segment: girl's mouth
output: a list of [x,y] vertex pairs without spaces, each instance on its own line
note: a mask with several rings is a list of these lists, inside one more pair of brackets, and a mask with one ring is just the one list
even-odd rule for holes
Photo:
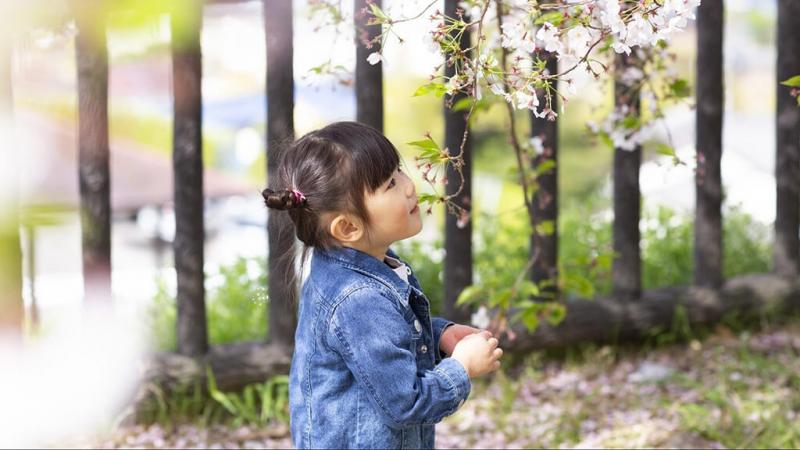
[[410,212],[410,214],[413,214],[419,211],[419,206],[417,205],[415,205],[413,209]]

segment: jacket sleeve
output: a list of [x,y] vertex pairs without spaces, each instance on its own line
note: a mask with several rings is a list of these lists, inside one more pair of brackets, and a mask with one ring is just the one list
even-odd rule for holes
[[465,368],[456,359],[446,358],[432,370],[426,371],[418,375],[415,354],[411,351],[412,339],[411,329],[391,299],[385,297],[377,290],[366,287],[352,292],[335,306],[331,314],[326,339],[331,348],[340,354],[357,381],[362,385],[374,407],[378,411],[386,425],[397,429],[424,424],[435,424],[456,411],[470,394],[471,384]]
[[439,360],[445,359],[448,355],[440,350],[440,339],[445,329],[450,326],[455,324],[455,323],[444,318],[436,316],[432,316],[431,319],[433,331],[433,338],[434,346],[437,350],[439,356]]

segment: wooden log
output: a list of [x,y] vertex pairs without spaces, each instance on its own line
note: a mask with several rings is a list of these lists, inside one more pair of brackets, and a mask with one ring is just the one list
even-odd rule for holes
[[[367,47],[363,41],[369,41],[380,35],[381,25],[366,25],[367,20],[372,15],[361,13],[365,9],[370,10],[366,0],[354,0],[354,8],[356,47],[355,85],[357,121],[369,125],[382,132],[384,123],[383,110],[383,89],[382,62],[372,65],[366,60],[369,54],[381,50],[379,44],[370,44],[371,48]],[[372,0],[376,6],[381,7],[382,0]]]
[[777,273],[787,276],[797,276],[800,272],[800,184],[800,108],[790,94],[791,88],[778,84],[782,81],[800,74],[800,2],[793,0],[778,0],[778,14],[776,82],[776,158],[775,162],[776,190],[776,217],[775,224],[774,269]]
[[[800,309],[800,280],[768,274],[750,274],[729,279],[718,289],[697,286],[660,288],[644,292],[636,301],[612,296],[593,300],[577,299],[566,300],[567,315],[563,322],[555,327],[543,320],[533,333],[529,333],[522,323],[512,324],[511,331],[517,336],[511,341],[507,332],[500,335],[500,345],[506,352],[523,353],[535,350],[562,348],[581,343],[614,343],[642,340],[652,336],[655,330],[669,330],[678,314],[685,314],[686,323],[691,326],[710,325],[718,322],[729,314],[736,314],[739,318],[756,317],[762,314],[779,314],[785,311]],[[515,315],[518,309],[512,308],[508,317]]]
[[[294,106],[292,0],[287,0],[264,1],[267,71],[266,87],[267,97],[267,180],[271,189],[277,190],[296,187],[277,185],[279,162],[287,144],[294,140]],[[293,250],[295,243],[293,225],[288,215],[268,210],[267,238],[268,242],[268,288],[269,300],[267,341],[282,346],[287,354],[291,354],[294,342],[298,293],[297,284],[294,280],[294,255]]]
[[[443,271],[444,293],[442,308],[444,316],[457,323],[469,323],[472,309],[469,305],[455,305],[458,296],[464,288],[472,284],[473,257],[472,236],[472,218],[460,225],[460,217],[447,212],[445,219],[444,247],[445,255]],[[467,126],[466,120],[467,110],[452,111],[452,106],[467,96],[459,91],[455,96],[444,96],[445,138],[445,145],[454,155],[458,154]],[[463,186],[459,195],[452,199],[455,204],[471,213],[472,209],[472,156],[472,136],[469,135],[464,146],[462,157],[464,163],[460,170],[463,176]],[[454,195],[461,186],[461,178],[453,165],[448,163],[446,175],[448,182],[445,186],[446,195]],[[456,17],[457,0],[445,0],[444,14],[449,17]],[[464,31],[459,42],[462,50],[470,47],[470,31]],[[445,54],[445,61],[445,76],[450,77],[455,75],[455,66],[446,63],[451,54]],[[454,29],[451,36],[457,37]],[[465,22],[470,21],[465,17]]]
[[176,10],[172,15],[172,47],[174,104],[173,147],[174,194],[176,229],[173,245],[177,282],[177,337],[178,353],[189,356],[204,355],[208,349],[208,338],[205,305],[204,270],[204,214],[202,151],[202,68],[200,42],[200,30],[202,26],[202,4],[196,0],[184,0],[176,5]]
[[[516,335],[512,341],[505,332],[499,335],[500,345],[507,354],[523,355],[532,351],[563,348],[582,343],[618,343],[639,341],[653,336],[654,330],[667,330],[672,326],[678,310],[690,327],[713,325],[732,313],[743,319],[800,310],[800,280],[763,272],[731,278],[719,289],[696,286],[668,287],[645,291],[638,301],[610,297],[593,300],[578,299],[566,300],[567,316],[558,326],[552,326],[543,320],[532,334],[520,323],[512,324],[512,330]],[[144,384],[153,383],[168,391],[199,381],[205,388],[207,381],[204,365],[211,364],[218,387],[223,390],[235,390],[251,383],[262,382],[273,376],[289,373],[291,358],[281,345],[253,342],[238,343],[212,346],[207,355],[194,358],[171,352],[162,352],[150,355],[143,363],[141,371]],[[515,308],[511,308],[510,316],[519,311]]]
[[722,131],[724,104],[723,42],[724,20],[724,9],[722,1],[703,2],[697,11],[697,38],[696,101],[697,105],[695,118],[696,132],[697,169],[695,175],[696,207],[695,211],[694,256],[693,283],[699,286],[719,287],[722,282],[722,218],[721,214],[722,194],[721,173]]
[[81,230],[82,234],[82,263],[85,299],[89,302],[104,304],[111,302],[111,226],[108,103],[108,62],[105,15],[100,9],[87,7],[76,15],[78,32],[75,38],[78,94],[78,156]]
[[167,391],[171,391],[190,386],[199,381],[204,389],[207,385],[206,365],[211,365],[218,388],[222,390],[236,390],[248,384],[262,382],[273,376],[288,373],[291,361],[291,354],[287,354],[284,348],[279,345],[259,342],[240,342],[229,344],[211,346],[208,354],[198,357],[192,357],[173,352],[161,352],[150,355],[142,362],[141,370],[143,385],[154,384]]

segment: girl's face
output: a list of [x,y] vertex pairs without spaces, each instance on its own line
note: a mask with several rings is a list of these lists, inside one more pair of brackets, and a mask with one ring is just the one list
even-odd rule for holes
[[396,241],[404,239],[415,235],[421,231],[422,225],[421,215],[415,188],[413,182],[404,172],[399,165],[394,174],[371,194],[365,195],[365,204],[371,221],[370,234],[370,244],[375,248],[387,247]]

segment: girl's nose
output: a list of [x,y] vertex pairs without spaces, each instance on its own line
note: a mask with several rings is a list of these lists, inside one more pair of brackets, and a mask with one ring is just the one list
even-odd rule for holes
[[411,197],[415,195],[415,189],[414,184],[410,177],[406,177],[407,182],[406,183],[406,193],[407,197]]

